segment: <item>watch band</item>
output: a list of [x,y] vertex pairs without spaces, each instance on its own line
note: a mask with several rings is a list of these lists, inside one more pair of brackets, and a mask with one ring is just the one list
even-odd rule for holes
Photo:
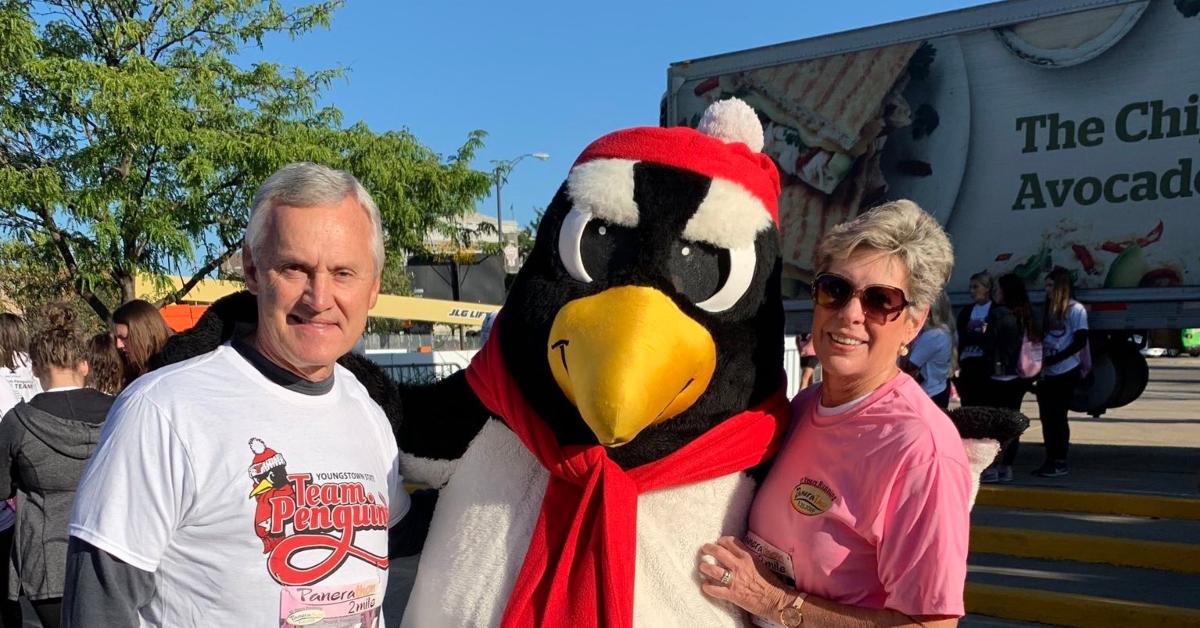
[[779,622],[786,628],[796,628],[803,623],[803,614],[801,609],[807,596],[807,592],[799,592],[792,604],[782,610],[779,615]]

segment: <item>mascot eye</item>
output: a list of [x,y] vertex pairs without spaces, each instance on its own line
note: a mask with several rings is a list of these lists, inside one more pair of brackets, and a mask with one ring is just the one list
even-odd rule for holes
[[727,310],[734,306],[747,290],[753,277],[756,263],[753,247],[727,249],[697,242],[678,242],[672,253],[670,264],[670,275],[675,288],[702,309],[715,313]]
[[631,268],[636,258],[636,243],[634,230],[609,223],[593,217],[591,213],[573,208],[565,218],[559,232],[558,248],[563,265],[570,276],[579,281],[587,283],[608,277],[617,270]]

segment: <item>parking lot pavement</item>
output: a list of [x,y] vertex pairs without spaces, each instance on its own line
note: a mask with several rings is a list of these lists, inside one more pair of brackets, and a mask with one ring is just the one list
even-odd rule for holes
[[1064,478],[1046,479],[1032,477],[1029,473],[1043,461],[1042,433],[1034,394],[1027,395],[1021,410],[1031,419],[1031,425],[1021,439],[1021,449],[1015,468],[1016,483],[1084,490],[1145,492],[1189,496],[1200,495],[1200,358],[1178,357],[1174,358],[1150,358],[1150,382],[1141,397],[1125,407],[1111,409],[1099,418],[1072,412],[1069,418],[1071,433],[1071,475]]

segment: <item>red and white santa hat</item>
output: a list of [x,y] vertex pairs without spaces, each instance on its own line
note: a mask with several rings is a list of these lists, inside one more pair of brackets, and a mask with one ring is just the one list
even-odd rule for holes
[[568,177],[568,191],[576,207],[622,226],[637,226],[638,211],[633,195],[633,165],[638,162],[650,162],[691,171],[711,178],[713,182],[707,196],[685,230],[685,237],[724,246],[752,244],[756,233],[778,223],[779,175],[774,163],[762,150],[764,142],[762,125],[752,108],[738,98],[714,102],[705,112],[697,129],[682,127],[637,127],[610,133],[592,142],[576,160]]
[[265,446],[265,444],[260,438],[250,438],[249,443],[250,448],[254,456],[249,470],[250,476],[258,476],[276,467],[283,466],[286,462],[281,454],[270,448]]

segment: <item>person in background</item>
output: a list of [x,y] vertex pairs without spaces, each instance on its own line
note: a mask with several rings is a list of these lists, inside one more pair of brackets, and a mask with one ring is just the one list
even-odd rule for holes
[[150,359],[159,352],[170,336],[171,332],[159,310],[147,301],[136,299],[123,304],[113,312],[111,330],[117,349],[121,354],[124,367],[124,384],[127,385],[147,371]]
[[1067,415],[1075,387],[1081,378],[1081,353],[1088,344],[1088,319],[1085,307],[1073,298],[1073,282],[1069,271],[1057,266],[1049,274],[1045,282],[1046,296],[1043,317],[1043,357],[1041,377],[1036,390],[1040,418],[1046,450],[1046,460],[1033,474],[1043,477],[1061,477],[1069,474],[1068,457],[1070,430]]
[[[1024,379],[1018,369],[1022,345],[1026,337],[1035,342],[1042,341],[1041,325],[1034,314],[1023,280],[1015,274],[1010,273],[999,277],[994,293],[993,320],[994,333],[989,334],[990,346],[988,351],[992,356],[994,364],[990,380],[988,405],[1019,411],[1025,394],[1030,388],[1033,379]],[[1000,458],[995,464],[984,471],[981,477],[982,483],[1011,482],[1013,478],[1012,466],[1016,458],[1019,447],[1019,437],[1003,444]]]
[[31,366],[45,391],[11,409],[0,422],[0,500],[17,496],[17,516],[12,554],[7,598],[15,602],[21,594],[29,599],[44,628],[59,627],[67,554],[67,525],[77,485],[92,452],[114,397],[83,386],[88,370],[85,342],[78,329],[73,311],[61,304],[47,311],[47,327],[32,336],[30,347]]
[[93,336],[89,341],[87,347],[87,359],[89,367],[85,385],[107,394],[115,396],[124,388],[124,373],[121,355],[117,349],[115,340],[111,334],[101,332]]
[[813,294],[813,339],[823,369],[823,381],[794,397],[791,430],[753,501],[746,543],[730,536],[702,546],[699,566],[706,595],[735,604],[752,614],[756,626],[904,626],[953,627],[963,613],[972,475],[958,430],[915,381],[896,367],[899,354],[916,336],[952,269],[954,250],[938,222],[912,202],[896,200],[831,229],[818,244]]
[[[3,384],[0,394],[0,418],[19,402],[29,400],[41,392],[40,384],[34,375],[28,353],[28,339],[23,318],[11,313],[0,313],[0,380]],[[16,518],[13,500],[0,501],[0,597],[0,620],[6,626],[21,627],[21,611],[18,603],[7,598],[9,574],[8,566]]]
[[900,367],[917,380],[936,405],[944,409],[948,407],[950,398],[950,375],[954,372],[955,334],[953,317],[948,295],[943,291],[930,309],[928,318],[920,333],[908,349],[908,355],[900,357]]
[[12,390],[5,379],[0,378],[0,418],[5,414],[21,400]]
[[796,343],[799,351],[799,355],[801,370],[801,375],[798,390],[803,390],[812,384],[814,379],[815,371],[819,363],[813,344],[812,333],[802,336],[796,336]]
[[958,314],[956,325],[958,348],[959,374],[956,386],[963,406],[985,405],[987,401],[986,387],[992,369],[990,357],[985,354],[992,301],[993,280],[990,274],[985,271],[970,276],[969,289],[973,303],[962,308]]
[[24,322],[21,317],[11,313],[0,313],[0,375],[20,400],[28,401],[41,391],[40,384],[33,374],[28,353],[28,340]]
[[[0,628],[12,627],[19,628],[22,624],[22,617],[19,603],[7,599],[8,582],[9,578],[8,566],[13,537],[15,520],[15,512],[11,506],[10,501],[5,501],[0,509],[0,594],[4,595],[0,599]],[[5,379],[0,378],[0,417],[2,417],[20,401]]]

